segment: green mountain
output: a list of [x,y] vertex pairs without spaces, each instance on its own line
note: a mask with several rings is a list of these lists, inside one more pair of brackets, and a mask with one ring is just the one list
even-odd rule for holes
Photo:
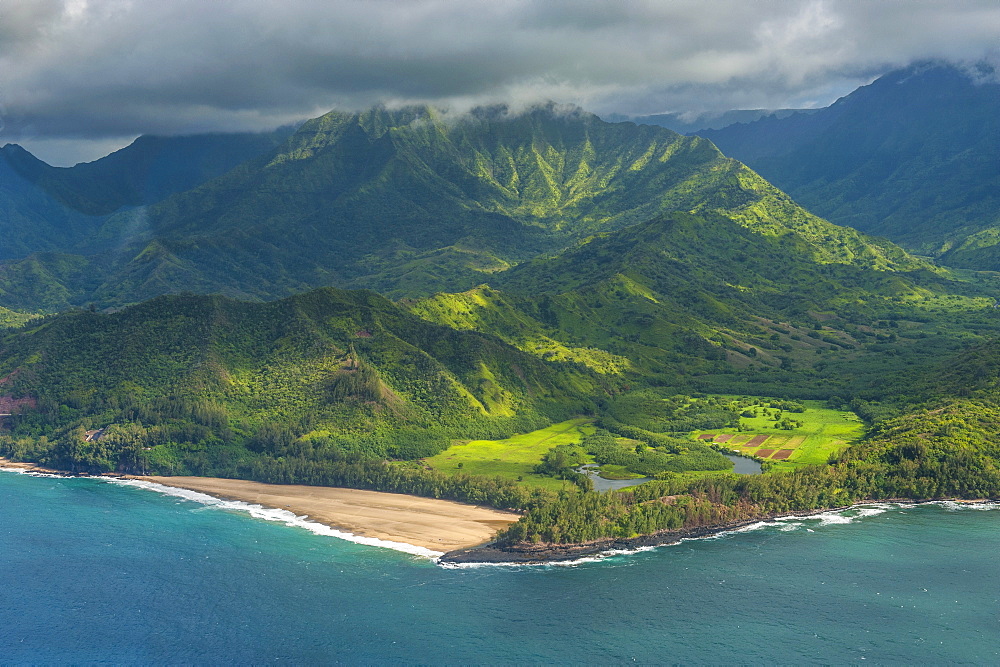
[[275,149],[295,130],[291,127],[284,127],[272,132],[256,133],[220,133],[173,137],[142,135],[129,145],[98,160],[65,168],[53,167],[38,159],[19,146],[10,143],[0,150],[0,156],[11,169],[59,203],[83,214],[97,216],[110,214],[121,208],[141,206],[158,202],[170,195],[192,189],[230,170],[237,165]]
[[[221,292],[241,298],[273,298],[324,285],[372,288],[397,297],[467,289],[520,262],[573,247],[593,234],[622,229],[676,210],[725,215],[747,228],[778,236],[792,230],[812,247],[818,261],[910,269],[918,264],[893,246],[832,225],[812,215],[739,162],[725,157],[709,142],[656,127],[606,123],[582,111],[549,105],[516,115],[496,106],[455,117],[423,106],[392,111],[379,107],[360,114],[334,112],[306,123],[276,151],[244,163],[218,178],[152,206],[111,216],[94,238],[109,250],[86,258],[86,284],[59,277],[66,258],[36,257],[30,261],[57,284],[40,284],[38,293],[23,289],[23,279],[0,280],[0,302],[23,307],[60,307],[51,295],[65,293],[62,306],[95,302],[104,305],[128,303],[175,291]],[[16,274],[28,270],[11,261],[4,272]]]
[[[326,288],[274,302],[246,303],[215,296],[165,296],[110,314],[79,311],[52,316],[0,336],[0,403],[16,412],[13,436],[66,434],[62,443],[77,443],[78,431],[116,424],[136,430],[153,466],[172,472],[244,460],[254,451],[280,457],[295,442],[317,456],[355,452],[364,456],[410,458],[435,454],[455,437],[502,437],[593,409],[593,398],[602,395],[607,384],[585,369],[548,363],[506,345],[494,337],[437,326],[408,313],[374,293]],[[116,469],[123,454],[112,442],[105,448],[95,443],[90,454],[44,452],[52,461],[61,456],[101,469]]]
[[87,215],[55,200],[43,190],[25,178],[12,166],[10,157],[20,153],[28,154],[18,147],[9,145],[0,150],[0,236],[4,240],[0,245],[0,261],[20,259],[34,252],[46,252],[78,247],[98,231],[103,221],[100,217]]
[[13,143],[0,148],[0,232],[5,240],[0,246],[0,260],[21,259],[34,252],[93,252],[117,245],[116,240],[100,236],[100,230],[108,215],[120,209],[152,204],[172,194],[188,190],[228,171],[236,165],[273,149],[292,133],[292,127],[267,133],[208,134],[185,137],[142,136],[126,147],[96,161],[67,168],[52,167]]
[[494,277],[490,284],[459,294],[441,294],[406,304],[414,313],[440,324],[496,334],[512,345],[546,359],[579,363],[598,373],[691,390],[718,376],[715,387],[744,391],[782,395],[793,386],[807,395],[829,396],[862,372],[862,366],[882,367],[868,349],[892,340],[893,355],[902,349],[912,360],[940,353],[916,351],[937,340],[926,335],[968,317],[990,320],[992,299],[975,296],[976,288],[955,283],[917,263],[908,271],[875,269],[860,260],[877,265],[886,257],[876,252],[855,255],[856,263],[837,262],[811,241],[809,232],[754,230],[727,216],[675,213],[617,231],[596,235],[583,244],[554,257],[532,260]]
[[1000,86],[991,67],[970,70],[939,63],[923,63],[890,73],[819,111],[699,132],[717,144],[723,152],[745,162],[808,209],[833,222],[891,239],[913,251],[936,256],[949,265],[971,268],[997,269],[1000,265],[996,244],[1000,236],[1000,171],[996,167],[1000,158]]

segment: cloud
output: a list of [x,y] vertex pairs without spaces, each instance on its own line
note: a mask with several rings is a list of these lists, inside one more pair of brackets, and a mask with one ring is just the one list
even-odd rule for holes
[[854,0],[681,0],[614,3],[583,0],[290,0],[280,3],[257,0],[4,0],[0,22],[0,103],[6,111],[1,139],[97,140],[141,134],[264,129],[338,108],[360,108],[379,101],[416,101],[457,105],[481,102],[553,99],[601,112],[643,113],[824,104],[892,67],[923,58],[974,59],[997,52],[1000,6],[993,0],[937,2],[858,2]]

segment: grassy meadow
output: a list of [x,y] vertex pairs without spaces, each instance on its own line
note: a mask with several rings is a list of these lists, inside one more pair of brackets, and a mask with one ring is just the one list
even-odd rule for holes
[[822,401],[800,401],[805,408],[804,412],[781,411],[781,418],[792,420],[796,424],[792,429],[775,428],[777,411],[760,405],[749,408],[756,416],[740,416],[742,430],[738,432],[732,429],[694,431],[691,435],[699,440],[715,442],[731,448],[736,451],[772,462],[775,470],[790,469],[803,465],[827,463],[831,455],[837,453],[860,438],[864,431],[861,420],[851,412],[827,408]]
[[534,469],[550,449],[555,446],[579,443],[586,434],[593,432],[592,418],[577,418],[551,425],[543,429],[501,440],[475,440],[457,443],[435,456],[423,459],[424,463],[437,471],[449,473],[464,473],[476,475],[497,476],[518,481],[530,485],[556,490],[572,485],[564,480],[535,474]]

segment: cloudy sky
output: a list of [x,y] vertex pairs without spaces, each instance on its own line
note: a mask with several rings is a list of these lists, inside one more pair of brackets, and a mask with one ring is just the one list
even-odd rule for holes
[[377,102],[425,101],[458,108],[481,102],[507,101],[517,104],[550,99],[602,113],[648,114],[656,112],[823,106],[887,70],[921,59],[975,60],[1000,54],[1000,2],[993,0],[625,0],[601,2],[577,0],[0,0],[0,143],[17,142],[51,163],[64,165],[101,156],[141,134],[186,134],[208,131],[268,129],[338,108],[361,108]]

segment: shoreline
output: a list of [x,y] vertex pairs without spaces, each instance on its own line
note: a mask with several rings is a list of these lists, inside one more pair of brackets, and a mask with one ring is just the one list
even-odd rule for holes
[[164,493],[171,489],[203,494],[204,499],[180,494],[171,494],[199,502],[209,499],[236,504],[231,509],[250,512],[253,516],[282,522],[349,541],[435,558],[453,550],[470,548],[488,543],[496,532],[520,518],[516,513],[446,500],[402,494],[336,487],[272,484],[243,480],[203,477],[136,476],[113,473],[94,475],[53,469],[0,457],[0,470],[43,476],[101,479],[111,482],[121,482]]
[[0,470],[4,469],[9,470],[17,470],[29,473],[33,473],[58,476],[63,477],[90,477],[92,476],[84,473],[74,473],[69,471],[46,468],[33,463],[25,462],[13,461],[4,457],[0,457]]
[[820,514],[851,509],[860,505],[846,506],[798,512],[789,512],[724,524],[667,530],[631,538],[610,538],[582,544],[519,544],[507,546],[486,545],[452,551],[447,553],[438,560],[441,564],[456,565],[491,564],[534,565],[577,562],[586,559],[621,553],[630,553],[662,546],[674,545],[686,540],[703,539],[738,530],[754,525],[783,518],[816,516]]
[[242,480],[202,477],[120,476],[120,479],[141,481],[167,487],[192,491],[227,501],[234,501],[292,513],[298,521],[321,525],[333,530],[336,536],[353,541],[351,537],[366,538],[365,543],[408,551],[405,547],[416,547],[439,554],[459,549],[467,549],[488,542],[498,529],[505,527],[519,518],[519,514],[447,500],[384,492],[337,487],[273,484]]
[[[284,513],[280,516],[260,514],[260,518],[279,521],[354,542],[425,556],[444,566],[573,564],[615,554],[626,554],[679,543],[686,540],[704,539],[783,519],[816,517],[824,514],[882,504],[905,506],[950,503],[975,506],[999,501],[987,498],[972,499],[952,498],[918,500],[899,498],[864,501],[844,506],[772,514],[724,524],[669,530],[628,538],[611,538],[585,543],[495,545],[490,541],[495,532],[520,518],[518,514],[492,508],[418,496],[338,487],[272,484],[244,480],[204,477],[131,476],[113,473],[94,475],[57,470],[0,457],[0,469],[47,476],[78,477],[149,484],[141,488],[168,493],[165,489],[186,490],[220,502],[239,503],[230,509],[247,511],[257,517],[255,510]],[[201,499],[175,494],[196,502]]]
[[513,566],[562,564],[569,565],[613,555],[629,554],[664,546],[675,545],[687,540],[705,539],[724,534],[739,531],[758,524],[765,525],[785,519],[818,517],[828,513],[869,507],[873,505],[891,504],[903,507],[936,504],[953,503],[972,506],[999,502],[990,498],[972,499],[951,498],[920,500],[892,498],[888,499],[863,501],[850,505],[812,510],[783,512],[724,524],[661,531],[632,538],[611,538],[580,544],[519,544],[504,546],[489,544],[448,552],[438,559],[439,564],[455,567],[482,565],[509,565]]

